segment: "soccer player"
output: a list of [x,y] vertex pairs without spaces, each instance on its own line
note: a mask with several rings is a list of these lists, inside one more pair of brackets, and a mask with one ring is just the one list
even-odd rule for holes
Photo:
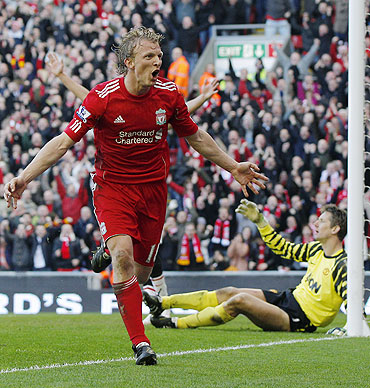
[[[59,59],[55,53],[49,52],[47,55],[47,60],[46,64],[49,71],[57,77],[64,85],[68,90],[72,91],[77,98],[84,100],[90,91],[68,76],[64,71],[64,65],[63,60]],[[144,285],[143,289],[150,293],[156,293],[162,296],[168,295],[166,282],[162,269],[161,260],[157,254],[150,278]],[[202,86],[202,91],[198,96],[191,100],[186,102],[190,114],[194,112],[214,95],[217,91],[219,83],[215,77],[208,82],[205,82]],[[103,245],[93,252],[93,257],[91,263],[92,268],[94,272],[99,273],[101,272],[111,264],[111,257],[108,250]],[[150,324],[150,315],[148,315],[143,322],[145,324]],[[167,316],[171,312],[167,309]]]
[[[256,224],[263,239],[269,248],[282,257],[287,259],[308,262],[307,272],[299,284],[293,289],[288,289],[282,292],[258,289],[226,287],[215,291],[200,291],[192,293],[173,295],[161,299],[144,293],[144,301],[150,308],[153,315],[152,324],[157,327],[188,328],[219,325],[227,322],[242,314],[249,318],[254,324],[266,331],[296,331],[313,332],[318,327],[324,327],[331,323],[338,312],[342,303],[346,303],[347,291],[346,286],[347,282],[346,253],[343,248],[342,243],[347,231],[347,223],[346,212],[333,205],[327,205],[323,207],[321,215],[315,224],[316,230],[316,241],[300,244],[295,244],[286,240],[272,228],[254,203],[243,199],[236,211],[252,221]],[[160,316],[161,310],[176,307],[196,309],[199,313],[180,318],[165,318]]]
[[20,174],[5,185],[4,194],[8,207],[16,208],[19,199],[29,183],[53,165],[93,127],[96,150],[93,199],[96,215],[103,238],[112,258],[114,289],[121,315],[131,341],[137,365],[151,365],[157,363],[156,353],[152,350],[141,319],[141,309],[142,295],[139,283],[144,283],[150,275],[160,239],[166,211],[167,191],[166,179],[169,167],[169,151],[166,139],[169,122],[180,137],[185,137],[191,146],[206,158],[228,171],[241,186],[244,194],[248,196],[247,187],[257,195],[259,188],[265,188],[263,183],[267,178],[258,172],[258,166],[249,162],[238,163],[221,150],[211,136],[199,129],[191,119],[184,101],[175,84],[159,76],[163,53],[160,46],[162,36],[145,27],[133,28],[125,35],[116,51],[118,73],[125,75],[98,85],[88,94],[64,132],[54,138],[43,147],[32,161]]

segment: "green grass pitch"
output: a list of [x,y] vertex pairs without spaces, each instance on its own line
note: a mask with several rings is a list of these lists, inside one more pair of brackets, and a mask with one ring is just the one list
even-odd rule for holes
[[[60,315],[43,313],[35,316],[19,315],[0,316],[0,388],[60,387],[83,388],[117,387],[164,388],[230,388],[252,387],[291,388],[370,387],[370,338],[327,338],[325,328],[312,334],[263,332],[248,321],[244,316],[222,326],[189,330],[159,329],[148,327],[147,333],[158,356],[158,366],[135,366],[129,340],[119,314],[105,315],[86,313],[79,315]],[[330,327],[344,325],[345,317],[341,313]]]

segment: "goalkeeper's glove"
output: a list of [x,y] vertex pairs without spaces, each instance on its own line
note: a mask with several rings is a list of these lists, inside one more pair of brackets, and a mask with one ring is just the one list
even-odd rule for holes
[[249,219],[253,222],[260,228],[262,228],[269,224],[263,215],[258,209],[256,204],[245,199],[242,199],[238,207],[235,211],[241,214],[245,217]]
[[347,331],[346,327],[340,328],[342,327],[336,327],[329,330],[328,330],[326,334],[331,335],[339,336],[343,336],[347,335]]

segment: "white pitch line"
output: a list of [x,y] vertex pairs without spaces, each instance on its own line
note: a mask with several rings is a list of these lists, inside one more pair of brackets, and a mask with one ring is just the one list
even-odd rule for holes
[[[287,345],[299,343],[314,342],[326,341],[347,338],[345,337],[324,337],[322,338],[318,338],[300,339],[284,341],[278,341],[266,343],[233,346],[217,348],[201,349],[197,349],[185,351],[178,351],[167,353],[157,354],[158,359],[159,358],[188,355],[190,354],[209,353],[224,351],[237,350],[255,348],[268,347],[282,345]],[[53,364],[41,366],[36,365],[23,368],[9,368],[0,370],[0,374],[6,374],[18,372],[24,372],[40,370],[44,370],[68,367],[82,366],[102,364],[117,362],[130,361],[134,360],[134,357],[122,357],[122,358],[103,360],[98,360],[82,361],[75,363]]]

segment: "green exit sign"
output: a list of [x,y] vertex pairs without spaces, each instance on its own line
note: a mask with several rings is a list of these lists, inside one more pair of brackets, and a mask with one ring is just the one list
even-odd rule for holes
[[260,58],[266,56],[266,51],[265,44],[244,44],[240,45],[217,45],[217,58]]

